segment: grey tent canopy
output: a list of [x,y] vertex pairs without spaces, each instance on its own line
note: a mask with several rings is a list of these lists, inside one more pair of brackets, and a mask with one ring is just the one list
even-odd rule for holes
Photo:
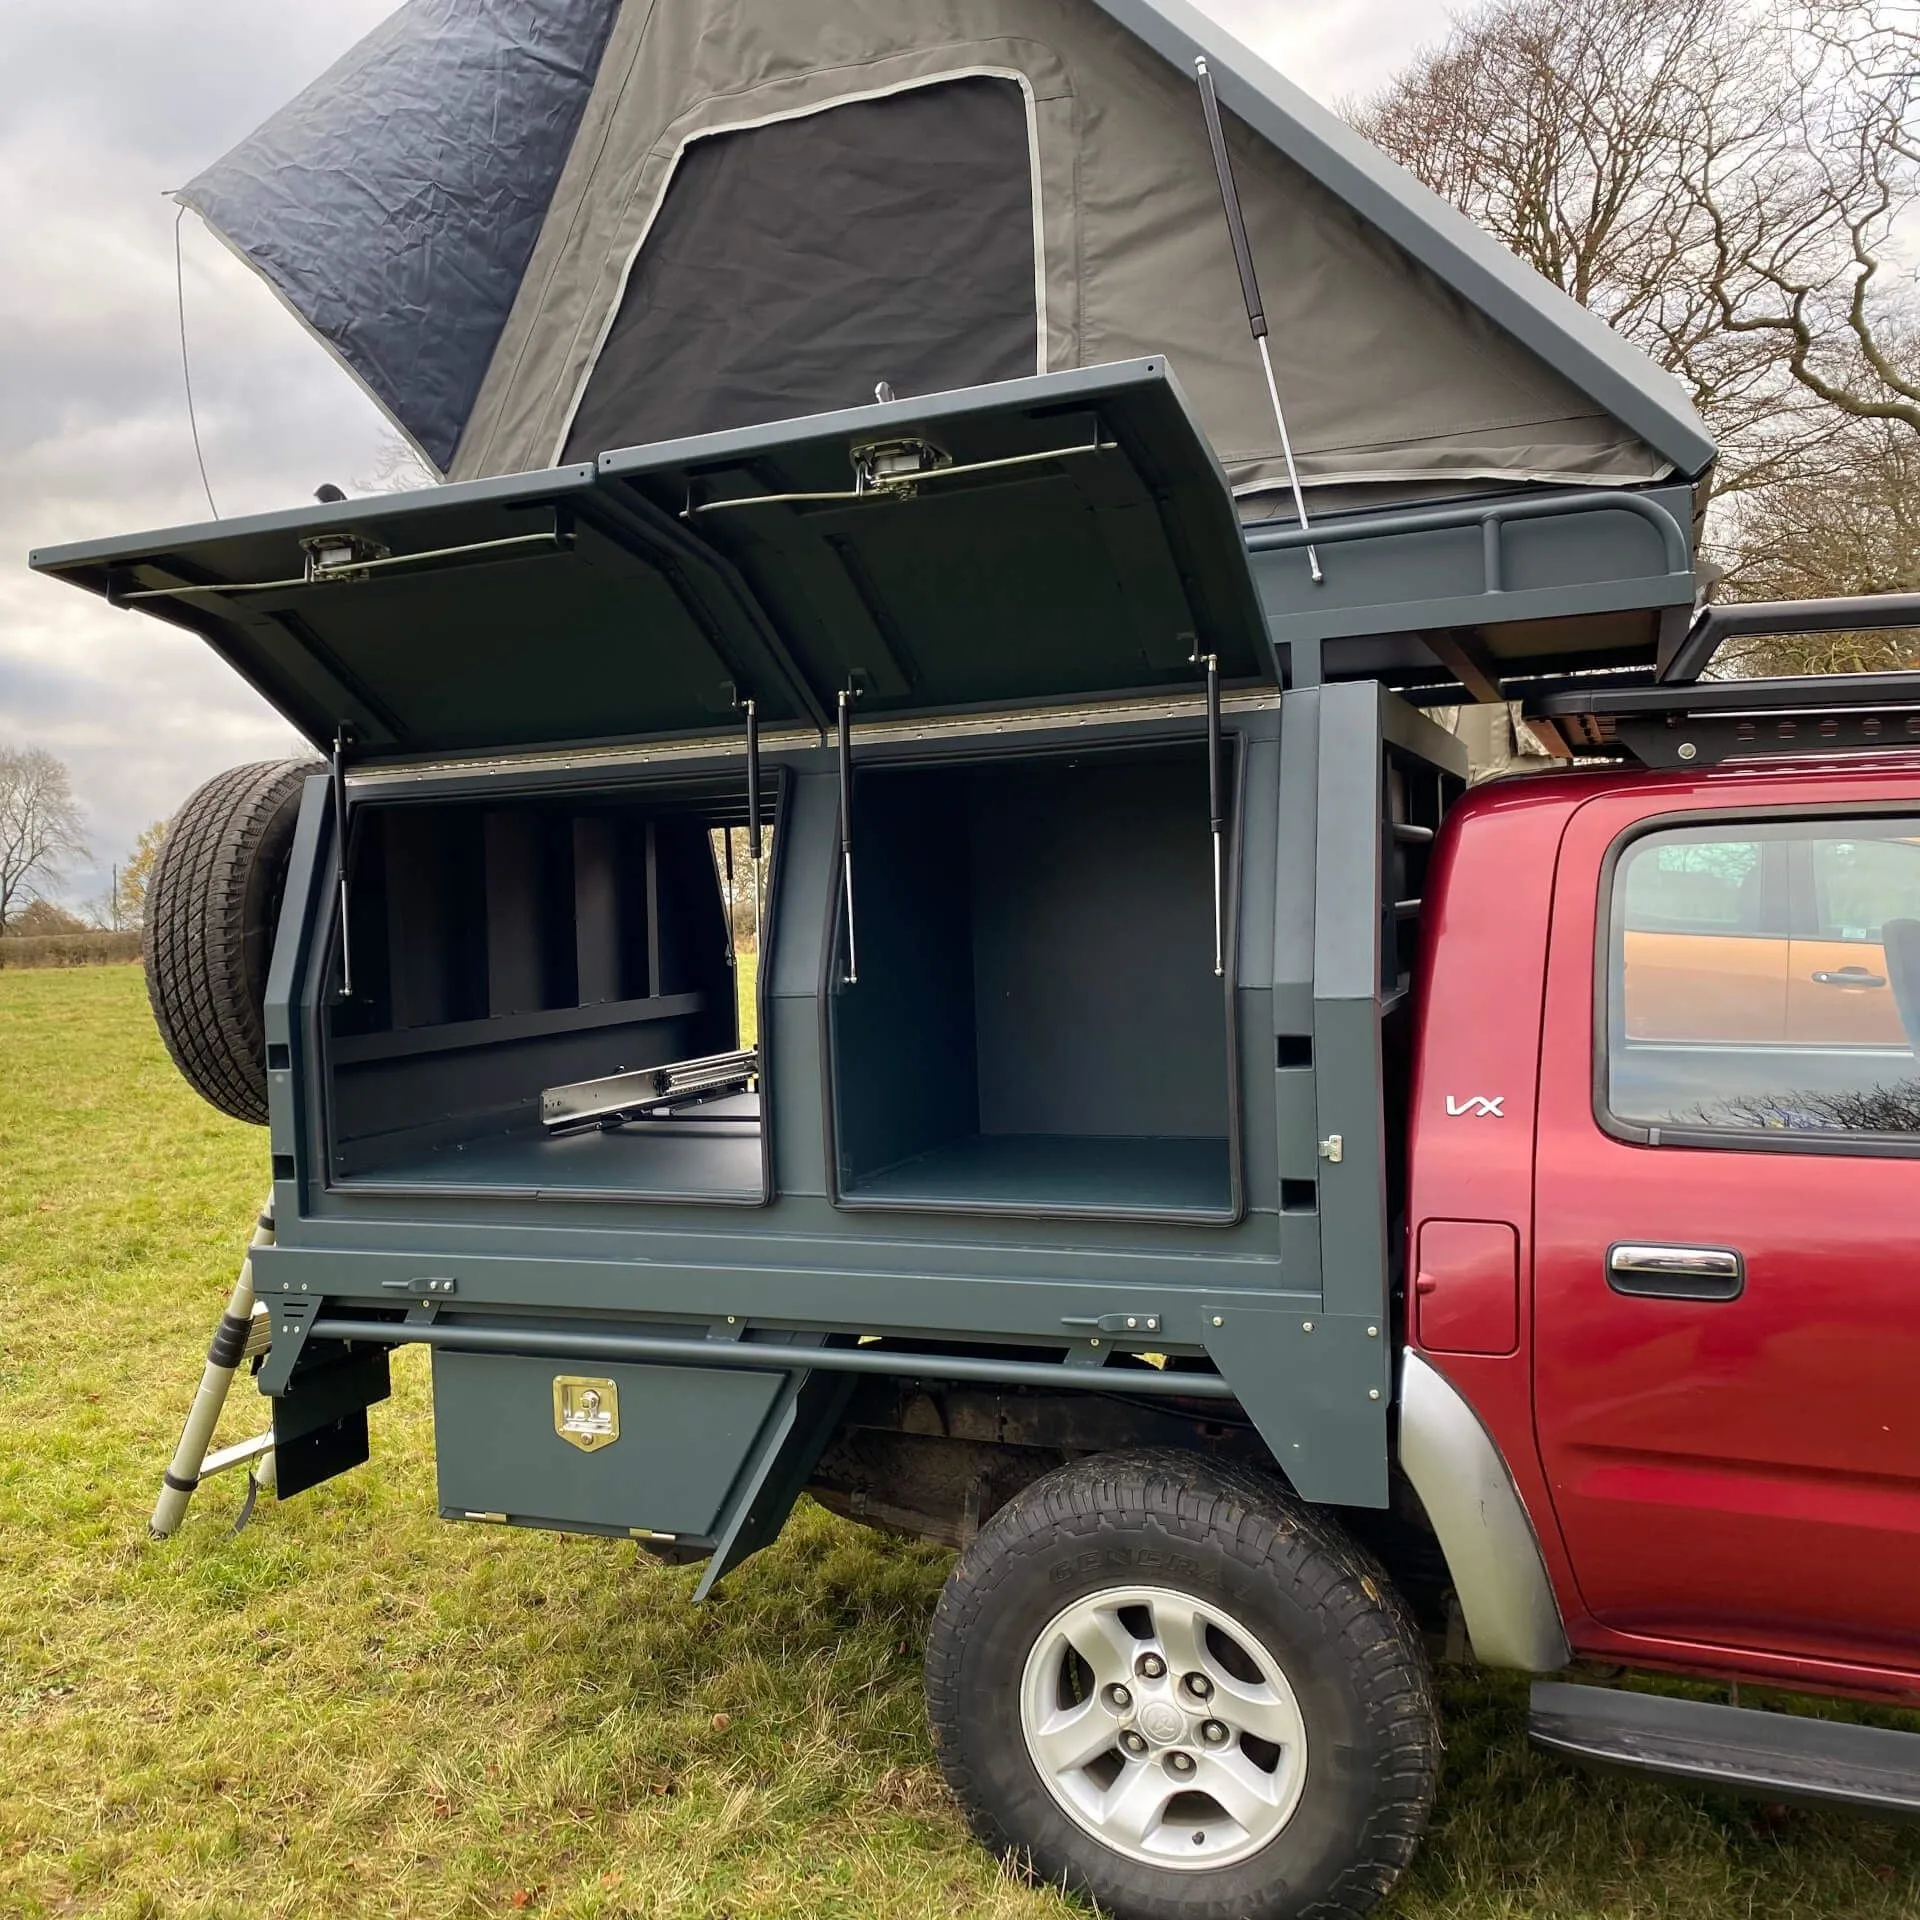
[[869,403],[881,383],[902,398],[1160,353],[1175,369],[1247,515],[1280,511],[1285,469],[1244,320],[1191,72],[1202,50],[1219,82],[1303,481],[1323,501],[1407,499],[1543,484],[1624,487],[1704,475],[1714,447],[1676,383],[1180,0],[473,0],[410,0],[364,42],[181,194],[350,369],[440,473],[461,480],[592,458],[603,451]]

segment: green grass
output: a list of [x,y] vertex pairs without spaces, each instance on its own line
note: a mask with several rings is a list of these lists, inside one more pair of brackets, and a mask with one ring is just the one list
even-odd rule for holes
[[[1064,1916],[1075,1908],[1006,1879],[970,1845],[933,1768],[918,1703],[918,1650],[946,1557],[894,1544],[809,1509],[700,1610],[687,1604],[696,1573],[662,1568],[613,1542],[444,1525],[435,1518],[423,1356],[399,1356],[394,1401],[376,1410],[373,1464],[228,1531],[240,1485],[210,1482],[172,1543],[148,1545],[143,1523],[264,1184],[265,1136],[214,1116],[178,1082],[154,1037],[135,968],[0,975],[0,1915],[206,1916],[483,1915]],[[1392,1910],[1404,1920],[1751,1920],[1755,1916],[1906,1918],[1920,1912],[1920,1836],[1843,1819],[1779,1813],[1567,1773],[1528,1753],[1518,1683],[1447,1680],[1447,1776],[1432,1841]],[[241,1392],[222,1438],[258,1428],[260,1406]]]

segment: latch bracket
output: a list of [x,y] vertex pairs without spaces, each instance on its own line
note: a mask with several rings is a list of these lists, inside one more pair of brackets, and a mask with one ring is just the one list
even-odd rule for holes
[[1061,1325],[1071,1329],[1118,1335],[1133,1333],[1158,1333],[1164,1323],[1160,1312],[1136,1310],[1129,1312],[1111,1312],[1097,1316],[1062,1317]]

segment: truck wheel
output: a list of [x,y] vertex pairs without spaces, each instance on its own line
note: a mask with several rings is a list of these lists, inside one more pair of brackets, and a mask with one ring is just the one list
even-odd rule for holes
[[1122,1920],[1322,1920],[1365,1914],[1386,1894],[1419,1845],[1436,1787],[1438,1736],[1426,1662],[1416,1631],[1373,1560],[1274,1480],[1239,1467],[1172,1450],[1107,1455],[1064,1468],[1033,1484],[992,1519],[958,1561],[938,1604],[930,1634],[926,1685],[930,1725],[944,1772],[982,1842],[1041,1881],[1073,1887]]
[[163,1041],[180,1072],[204,1099],[237,1119],[263,1125],[268,1118],[263,1006],[266,977],[303,782],[321,766],[310,761],[282,761],[237,767],[205,783],[186,802],[169,827],[148,886],[143,947],[148,997]]

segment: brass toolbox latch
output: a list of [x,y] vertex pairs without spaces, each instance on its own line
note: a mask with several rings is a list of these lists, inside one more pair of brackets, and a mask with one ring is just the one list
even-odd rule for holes
[[620,1431],[617,1383],[610,1378],[567,1375],[556,1376],[553,1381],[554,1429],[561,1439],[585,1452],[597,1451],[617,1441]]

